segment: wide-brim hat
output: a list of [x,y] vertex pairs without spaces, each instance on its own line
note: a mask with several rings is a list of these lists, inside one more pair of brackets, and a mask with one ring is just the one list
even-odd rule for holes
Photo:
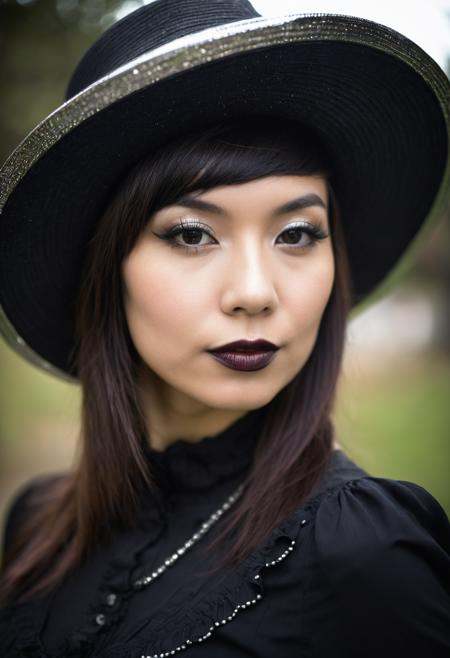
[[29,361],[63,379],[78,380],[71,359],[74,347],[73,306],[79,286],[85,249],[104,206],[127,170],[147,153],[182,134],[220,120],[252,114],[286,117],[312,126],[323,139],[336,165],[335,190],[340,206],[354,289],[352,313],[381,297],[409,268],[412,258],[433,225],[445,213],[450,177],[448,157],[450,83],[440,66],[414,42],[390,28],[365,19],[335,14],[294,14],[262,18],[247,0],[158,0],[131,13],[104,32],[82,57],[69,82],[65,101],[24,138],[0,169],[0,328],[9,344]]

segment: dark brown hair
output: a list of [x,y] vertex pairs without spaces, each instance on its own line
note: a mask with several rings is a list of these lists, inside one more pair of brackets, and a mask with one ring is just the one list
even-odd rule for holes
[[329,196],[329,220],[335,264],[335,279],[311,355],[294,379],[271,400],[243,494],[226,516],[220,533],[206,549],[216,548],[239,527],[233,544],[216,568],[238,564],[260,544],[273,528],[303,503],[326,469],[332,450],[334,428],[331,417],[343,353],[346,325],[351,303],[350,274],[337,201],[333,188],[333,164],[318,134],[296,122],[263,117],[248,117],[217,124],[174,140],[134,165],[118,186],[98,222],[89,243],[76,308],[76,346],[73,356],[82,388],[81,452],[74,469],[36,488],[35,495],[26,496],[28,511],[3,557],[1,601],[21,602],[53,589],[65,575],[84,561],[95,547],[109,543],[116,533],[135,527],[140,492],[156,491],[156,485],[141,442],[146,430],[136,391],[136,375],[140,361],[129,334],[123,306],[121,265],[153,213],[191,191],[244,182],[272,175],[317,175],[326,178]]

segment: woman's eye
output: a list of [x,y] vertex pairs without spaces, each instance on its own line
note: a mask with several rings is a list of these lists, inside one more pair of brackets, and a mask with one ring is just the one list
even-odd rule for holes
[[[154,233],[156,236],[168,242],[170,247],[179,248],[184,249],[187,253],[192,254],[198,252],[205,246],[209,244],[214,244],[211,242],[202,243],[202,234],[208,235],[212,237],[211,233],[199,222],[186,223],[182,221],[161,235]],[[184,245],[181,241],[185,243]]]
[[[214,241],[216,240],[209,231],[200,223],[185,223],[181,222],[162,235],[157,235],[162,239],[167,241],[171,247],[180,248],[191,254],[199,252],[205,247],[215,243],[210,241],[204,241],[202,236],[209,236]],[[291,225],[281,233],[279,237],[285,236],[283,242],[276,244],[283,244],[290,249],[305,250],[314,246],[319,241],[329,236],[318,226],[305,221],[296,225]]]
[[202,242],[203,234],[212,237],[211,234],[204,230],[196,227],[189,227],[187,228],[179,229],[175,232],[172,233],[172,238],[181,236],[182,240],[186,243],[178,246],[187,246],[185,245],[199,246],[199,245],[203,246],[206,244],[212,244]]
[[314,246],[319,241],[329,236],[317,226],[310,224],[301,224],[297,226],[291,226],[284,230],[280,235],[280,237],[285,236],[286,244],[291,245],[295,248],[308,248]]

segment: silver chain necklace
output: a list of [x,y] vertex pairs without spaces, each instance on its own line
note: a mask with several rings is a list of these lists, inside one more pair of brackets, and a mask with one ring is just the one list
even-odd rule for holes
[[210,529],[219,519],[222,515],[237,499],[241,494],[244,488],[243,482],[227,499],[218,510],[211,514],[208,520],[204,522],[196,532],[178,549],[168,558],[153,572],[134,581],[132,585],[134,589],[141,589],[147,586],[164,573],[168,567],[172,566],[186,551],[190,550],[192,546],[200,540],[203,535],[207,533]]
[[[243,482],[214,513],[213,512],[210,516],[191,537],[156,569],[150,573],[137,579],[132,583],[132,587],[138,591],[149,585],[160,576],[181,557],[210,530],[212,526],[216,523],[226,510],[230,508],[243,492],[244,486]],[[188,648],[196,642],[199,643],[210,637],[215,627],[225,624],[233,619],[240,610],[256,603],[263,596],[258,593],[255,598],[237,605],[231,614],[223,619],[215,622],[209,629],[207,633],[196,640],[187,639],[180,645],[170,650],[164,652],[151,655],[143,655],[139,658],[165,658],[171,656],[180,651]],[[285,558],[294,549],[295,539],[292,539],[290,544],[280,556],[273,560],[265,563],[265,567],[269,567],[277,564]],[[115,594],[111,593],[107,596],[107,601],[108,605],[114,605],[117,598]],[[102,626],[105,622],[105,615],[99,614],[96,618],[97,623]],[[255,580],[259,579],[259,573],[254,576]],[[302,527],[306,522],[305,518],[301,522]]]
[[[159,577],[182,556],[210,530],[213,525],[217,522],[224,512],[232,506],[242,493],[244,486],[243,482],[227,499],[200,527],[190,538],[155,570],[151,573],[136,580],[132,584],[133,588],[139,590],[151,584],[155,579]],[[241,608],[245,608],[257,602],[263,596],[258,593],[254,599],[245,602],[237,605],[232,614],[219,621],[216,621],[209,629],[207,633],[199,638],[195,641],[187,639],[180,645],[170,650],[164,652],[151,655],[143,655],[139,658],[165,658],[173,655],[179,651],[186,649],[195,642],[199,643],[210,637],[215,627],[220,626],[232,620]],[[295,539],[293,539],[285,551],[277,558],[270,562],[264,563],[266,567],[272,566],[278,563],[286,557],[294,549]],[[259,579],[259,574],[255,574],[255,580]],[[301,525],[305,524],[307,520],[302,520]]]

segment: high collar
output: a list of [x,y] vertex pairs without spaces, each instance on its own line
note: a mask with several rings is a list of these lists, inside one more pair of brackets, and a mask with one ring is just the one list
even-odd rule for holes
[[242,472],[250,465],[257,442],[269,405],[247,412],[222,431],[214,435],[208,435],[193,443],[183,438],[179,438],[162,451],[153,450],[146,440],[144,450],[145,456],[150,462],[162,490],[172,493],[177,492],[183,493],[192,490],[205,490],[224,480],[230,479]]

